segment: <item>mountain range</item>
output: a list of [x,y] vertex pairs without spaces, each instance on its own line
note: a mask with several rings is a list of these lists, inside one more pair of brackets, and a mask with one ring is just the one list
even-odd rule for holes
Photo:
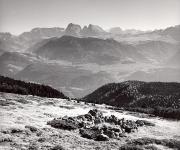
[[47,84],[52,86],[58,89],[62,89],[66,95],[74,97],[81,97],[93,91],[100,86],[106,83],[128,80],[159,81],[176,81],[180,82],[179,74],[180,34],[180,26],[169,27],[169,28],[163,30],[147,31],[148,32],[133,30],[123,30],[118,27],[113,28],[107,31],[96,25],[91,24],[82,28],[80,25],[71,23],[65,29],[60,27],[50,28],[34,28],[29,32],[25,32],[17,36],[7,33],[0,33],[0,74],[18,79],[40,83]]
[[98,25],[94,25],[90,24],[81,28],[81,26],[77,24],[70,23],[65,29],[60,27],[44,28],[35,28],[28,32],[25,32],[21,34],[16,36],[11,34],[12,33],[0,33],[0,45],[1,49],[4,49],[8,51],[24,51],[30,47],[34,44],[39,42],[45,39],[47,39],[55,37],[60,37],[66,35],[70,36],[83,37],[95,37],[104,39],[111,38],[120,41],[131,43],[136,43],[140,41],[155,40],[173,42],[171,43],[179,42],[180,36],[179,38],[180,27],[179,25],[172,27],[167,28],[163,30],[147,31],[141,31],[133,29],[123,30],[119,27],[114,27],[106,31]]

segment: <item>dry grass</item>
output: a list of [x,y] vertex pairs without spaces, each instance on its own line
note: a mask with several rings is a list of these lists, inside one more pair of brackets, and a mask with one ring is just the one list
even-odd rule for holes
[[[178,129],[179,122],[173,122],[162,120],[157,119],[159,118],[149,118],[151,119],[144,118],[156,124],[156,127],[142,127],[138,132],[131,134],[127,134],[127,137],[123,137],[119,140],[115,139],[111,139],[110,141],[102,142],[92,140],[81,137],[78,130],[68,131],[60,129],[56,129],[49,126],[47,122],[55,118],[66,116],[75,116],[85,114],[91,109],[97,108],[102,110],[105,115],[109,115],[113,114],[120,118],[123,117],[127,119],[131,119],[135,120],[140,118],[124,113],[115,112],[114,110],[106,109],[106,106],[102,105],[102,106],[99,105],[93,106],[90,104],[87,105],[61,99],[44,98],[38,97],[17,95],[13,94],[5,94],[0,93],[0,101],[3,101],[3,105],[0,105],[0,119],[1,117],[0,126],[0,150],[10,149],[15,150],[20,149],[25,150],[29,149],[30,150],[35,149],[49,150],[54,148],[55,150],[59,148],[67,150],[82,150],[86,149],[91,150],[114,150],[118,149],[128,141],[135,139],[139,137],[144,137],[148,135],[150,137],[155,137],[161,139],[175,138],[180,140],[180,138],[177,133]],[[151,146],[157,147],[156,145],[144,145],[153,147]],[[162,129],[163,125],[167,128]],[[4,106],[4,100],[7,103]],[[161,145],[166,147],[168,145]],[[177,131],[175,133],[175,127]],[[173,143],[169,143],[170,145]],[[171,149],[175,149],[175,147]]]

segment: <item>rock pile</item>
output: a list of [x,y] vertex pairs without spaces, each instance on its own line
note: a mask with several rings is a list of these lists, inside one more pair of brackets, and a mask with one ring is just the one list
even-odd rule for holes
[[82,137],[99,141],[106,141],[110,138],[118,139],[124,136],[126,136],[125,133],[129,133],[134,132],[138,129],[138,127],[146,125],[147,126],[154,126],[154,124],[150,122],[143,120],[131,121],[133,120],[125,120],[124,118],[120,119],[113,115],[109,116],[103,116],[102,112],[101,112],[96,109],[92,109],[94,110],[90,110],[87,114],[74,117],[66,117],[55,119],[51,121],[50,121],[46,124],[50,125],[55,128],[63,129],[68,130],[72,130],[79,129],[79,133],[80,133]]

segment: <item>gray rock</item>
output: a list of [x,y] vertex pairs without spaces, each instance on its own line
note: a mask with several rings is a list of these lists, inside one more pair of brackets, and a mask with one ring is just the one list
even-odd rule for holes
[[11,133],[22,133],[24,131],[22,129],[16,128],[12,128],[11,131]]
[[28,125],[27,125],[24,127],[28,129],[32,132],[35,132],[39,130],[36,128],[36,127]]
[[102,112],[101,112],[96,109],[92,109],[94,110],[91,110],[87,113],[95,117],[96,118],[102,118],[103,116]]
[[56,146],[55,146],[49,150],[67,150],[65,148],[59,145],[58,145]]
[[137,120],[136,122],[137,126],[145,126],[143,125],[150,126],[155,126],[155,124],[150,122],[146,120]]
[[98,135],[97,135],[95,140],[98,141],[108,141],[109,139],[110,138],[106,135],[104,134],[100,134]]

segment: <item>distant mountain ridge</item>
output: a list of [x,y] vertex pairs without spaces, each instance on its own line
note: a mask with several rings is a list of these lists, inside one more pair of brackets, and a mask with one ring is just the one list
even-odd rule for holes
[[86,62],[101,64],[111,64],[131,59],[133,63],[134,62],[154,62],[163,63],[167,61],[177,53],[179,46],[178,44],[174,44],[162,41],[151,41],[141,42],[138,44],[134,45],[122,42],[118,42],[112,39],[102,39],[91,37],[83,38],[72,36],[61,36],[63,37],[45,40],[37,44],[30,48],[30,52],[31,51],[43,57],[47,58],[51,60],[66,60],[72,62],[79,62],[88,63]]
[[89,37],[90,38],[81,38],[70,36],[63,36],[63,37],[50,40],[46,43],[40,47],[35,48],[37,47],[31,48],[35,50],[34,53],[51,60],[67,60],[71,62],[80,63],[85,62],[83,63],[91,62],[89,63],[106,64],[112,64],[128,58],[130,58],[135,61],[146,61],[145,57],[140,53],[138,51],[135,47],[128,44],[120,43],[112,39],[107,39],[107,40]]
[[0,33],[0,49],[3,49],[7,51],[24,51],[35,44],[45,39],[49,39],[55,37],[60,37],[66,35],[70,36],[83,37],[95,37],[103,39],[111,38],[120,42],[137,43],[138,41],[157,40],[172,42],[180,41],[179,33],[180,31],[180,25],[179,25],[172,27],[167,28],[163,30],[147,31],[141,31],[133,29],[123,30],[119,27],[115,27],[110,29],[109,31],[105,31],[104,29],[97,25],[94,25],[90,24],[81,28],[81,26],[77,24],[69,23],[65,29],[60,27],[44,28],[35,28],[28,32],[25,32],[17,36],[13,35],[9,33]]

